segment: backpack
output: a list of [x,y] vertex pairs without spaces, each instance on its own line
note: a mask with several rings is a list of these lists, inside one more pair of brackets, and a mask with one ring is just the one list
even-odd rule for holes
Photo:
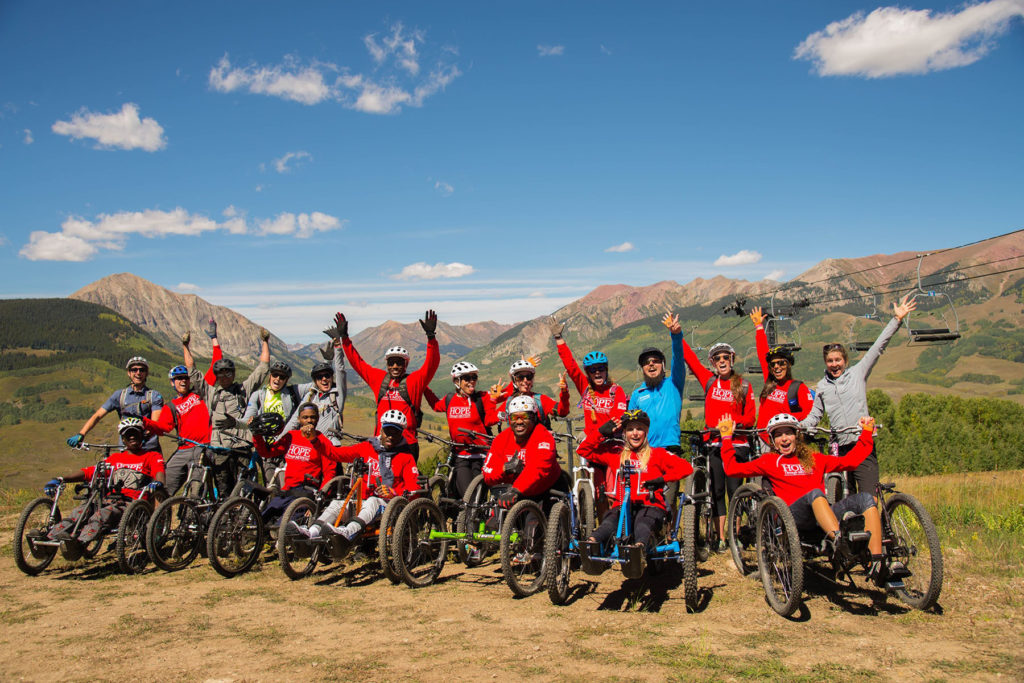
[[[707,382],[704,387],[705,396],[710,392],[711,388],[715,382],[718,379],[718,375],[713,375]],[[746,391],[741,383],[741,387],[740,391],[742,402],[746,402]]]
[[[470,400],[477,410],[481,423],[485,423],[486,415],[482,398],[485,392],[480,391],[476,391],[471,395]],[[450,392],[444,397],[445,405],[445,413],[447,414],[450,404],[455,394]],[[487,435],[492,435],[492,431],[491,426],[484,424]]]
[[804,383],[794,379],[790,383],[787,393],[787,402],[791,413],[795,415],[800,410],[799,397],[798,399],[800,387],[804,386]]
[[[286,392],[292,403],[290,411],[284,417],[286,421],[290,418],[291,414],[299,407],[301,398],[298,394],[297,386],[293,384],[289,384],[281,391]],[[262,413],[263,409],[265,393],[262,387],[256,391],[256,405],[258,413]],[[282,407],[287,408],[284,404],[284,398],[282,398]]]
[[[121,393],[119,397],[119,405],[118,409],[119,417],[124,417],[126,407],[126,400],[130,391],[130,387],[126,387]],[[153,391],[147,388],[143,402],[149,404],[151,407],[152,401]],[[137,417],[142,417],[142,411],[140,406]],[[152,409],[150,406],[150,414],[152,414]],[[133,405],[141,405],[141,402]],[[131,415],[134,413],[129,413],[127,414]]]
[[[423,413],[419,404],[414,404],[410,397],[407,386],[407,374],[400,379],[397,388],[399,395],[409,406],[413,414],[416,428],[421,426],[423,418]],[[390,389],[390,379],[386,374],[381,383],[376,399],[378,408],[377,415],[377,419],[379,423],[380,413],[379,406],[384,397]]]

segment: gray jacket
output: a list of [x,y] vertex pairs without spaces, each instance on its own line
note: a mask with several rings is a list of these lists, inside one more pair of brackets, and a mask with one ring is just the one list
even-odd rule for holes
[[[837,429],[857,427],[860,418],[869,415],[866,394],[866,381],[874,366],[901,325],[901,321],[893,317],[861,360],[847,369],[837,378],[832,378],[827,375],[816,385],[816,393],[811,411],[800,424],[803,429],[812,429],[816,427],[824,414],[828,414],[831,426]],[[859,436],[857,431],[838,434],[839,445],[847,445],[856,442]]]
[[[234,383],[227,389],[222,388],[218,382],[212,386],[207,384],[202,374],[194,367],[190,369],[190,377],[193,390],[201,396],[210,410],[212,423],[219,417],[229,415],[241,421],[245,412],[249,395],[264,382],[269,372],[269,364],[260,362],[243,383]],[[244,426],[228,429],[213,428],[211,436],[211,445],[226,448],[238,448],[246,446],[245,441],[249,441],[249,432]]]
[[[304,383],[297,386],[300,398],[298,406],[308,402],[315,404],[320,412],[317,430],[324,434],[335,446],[342,446],[340,438],[328,434],[329,430],[336,430],[340,431],[343,427],[343,414],[347,393],[347,381],[344,363],[344,354],[338,349],[334,355],[332,362],[335,384],[329,391],[321,394],[313,382]],[[292,413],[285,426],[282,434],[298,428],[298,410]]]

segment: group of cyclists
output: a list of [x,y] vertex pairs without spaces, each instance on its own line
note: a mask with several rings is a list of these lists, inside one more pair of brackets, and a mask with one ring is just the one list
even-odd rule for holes
[[[268,520],[333,476],[339,465],[359,460],[367,467],[368,494],[358,515],[339,525],[337,507],[329,505],[315,521],[292,530],[312,538],[332,534],[342,542],[353,543],[367,526],[379,520],[390,500],[420,490],[418,429],[424,405],[446,417],[452,448],[455,493],[461,498],[477,474],[495,492],[500,509],[527,498],[547,505],[549,491],[566,486],[550,418],[571,413],[570,381],[575,388],[585,423],[577,452],[593,469],[600,523],[582,544],[581,555],[595,554],[615,531],[625,487],[630,491],[633,514],[633,543],[625,551],[640,558],[675,500],[679,482],[694,472],[681,443],[680,423],[687,367],[704,395],[704,446],[709,453],[718,550],[725,550],[727,502],[743,476],[760,476],[789,507],[801,530],[820,528],[834,544],[840,520],[847,513],[864,515],[873,563],[882,558],[880,525],[872,493],[879,477],[873,442],[874,422],[868,415],[865,380],[915,302],[908,296],[893,305],[893,318],[860,361],[852,365],[842,343],[823,347],[824,376],[813,390],[792,377],[796,358],[791,346],[769,347],[763,312],[757,307],[750,313],[764,385],[759,394],[736,367],[736,351],[729,343],[713,343],[704,359],[685,341],[678,316],[669,312],[661,319],[669,334],[671,359],[658,347],[643,348],[636,358],[643,382],[630,392],[612,379],[608,356],[592,349],[578,363],[563,336],[564,322],[548,321],[563,370],[555,399],[534,391],[537,357],[513,361],[507,382],[480,389],[480,370],[463,360],[451,367],[452,390],[440,398],[428,387],[440,365],[436,313],[429,309],[419,322],[427,339],[423,365],[410,371],[411,354],[401,345],[388,348],[380,368],[364,360],[352,343],[345,315],[337,313],[307,383],[294,384],[289,364],[271,359],[267,331],[261,328],[259,362],[244,382],[237,382],[235,364],[223,355],[212,318],[205,332],[213,344],[213,363],[204,375],[195,365],[188,331],[181,337],[183,362],[167,372],[176,396],[169,401],[148,387],[149,363],[138,355],[126,363],[129,385],[113,393],[66,443],[75,448],[107,413],[118,413],[121,451],[110,455],[107,463],[120,477],[122,492],[161,491],[175,495],[204,444],[209,446],[216,489],[225,497],[235,484],[236,470],[255,450],[266,460],[283,461],[283,481],[262,513]],[[342,446],[343,417],[347,393],[346,360],[376,397],[374,436],[354,445]],[[84,526],[78,539],[68,536],[79,509],[49,531],[49,540],[88,543],[100,524],[115,524],[124,503],[111,503]],[[802,435],[826,415],[840,436],[838,454],[815,453]],[[854,471],[854,494],[829,506],[825,496],[823,477],[831,471]],[[63,482],[89,480],[91,467],[48,481],[46,492]],[[177,448],[164,458],[156,436],[175,433]]]

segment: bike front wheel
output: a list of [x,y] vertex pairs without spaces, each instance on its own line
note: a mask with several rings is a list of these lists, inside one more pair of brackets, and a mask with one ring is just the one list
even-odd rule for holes
[[311,574],[317,563],[322,542],[311,542],[308,536],[301,533],[295,526],[308,528],[316,519],[317,514],[316,505],[311,498],[301,497],[294,500],[286,509],[282,517],[276,542],[277,552],[282,570],[291,580],[298,580]]
[[898,560],[904,564],[911,574],[903,579],[904,587],[896,590],[897,598],[915,609],[925,610],[935,605],[941,591],[943,576],[943,563],[938,535],[933,521],[923,505],[914,497],[905,493],[897,493],[889,496],[885,503],[892,539],[892,543],[888,550],[889,561]]
[[571,580],[572,559],[569,554],[571,541],[570,510],[566,503],[559,501],[551,509],[544,545],[544,557],[545,575],[544,582],[547,586],[549,598],[553,604],[562,605],[567,601],[570,592]]
[[800,604],[803,586],[803,569],[802,552],[794,518],[783,500],[773,496],[761,502],[757,524],[757,554],[760,573],[768,602],[777,613],[785,617],[791,616]]
[[[713,524],[712,505],[710,498],[702,498],[693,502],[689,507],[694,510],[689,523],[693,525],[693,537],[696,561],[702,563],[707,561],[710,556],[712,538],[711,529]],[[691,497],[695,495],[708,493],[710,489],[710,483],[708,472],[702,468],[698,468],[687,478],[685,486],[685,493]]]
[[146,531],[146,548],[149,556],[157,567],[168,572],[180,570],[188,566],[200,552],[206,530],[203,526],[201,516],[195,502],[182,496],[176,496],[166,500],[155,511],[149,521]]
[[212,517],[207,538],[207,554],[211,565],[218,573],[227,578],[233,577],[250,569],[258,560],[263,547],[265,535],[263,522],[258,508],[254,502],[245,498],[237,497],[226,500]]
[[510,509],[504,520],[501,531],[500,554],[503,577],[515,596],[522,598],[532,595],[540,590],[544,584],[544,550],[546,530],[546,521],[544,513],[539,504],[531,500],[521,500]]
[[756,551],[757,503],[762,494],[762,489],[756,485],[747,483],[739,487],[730,501],[726,523],[727,537],[733,563],[739,573],[745,577],[754,577],[758,568]]
[[46,540],[50,531],[62,518],[58,507],[51,516],[54,500],[47,496],[42,496],[30,502],[23,510],[16,525],[13,548],[16,566],[27,575],[34,576],[41,572],[52,562],[57,552],[57,546],[48,546],[36,545],[36,540]]
[[128,506],[123,515],[117,531],[116,548],[118,563],[122,571],[127,574],[134,574],[142,572],[148,563],[149,558],[146,549],[146,530],[149,519],[152,513],[152,505],[146,500],[135,500]]
[[446,532],[446,521],[439,507],[429,498],[422,498],[410,502],[400,514],[396,523],[392,541],[395,566],[403,581],[411,588],[418,588],[431,585],[436,581],[445,563],[448,547],[448,540],[431,539],[432,532]]
[[399,584],[403,579],[396,568],[395,557],[392,551],[393,547],[392,541],[398,517],[409,502],[407,498],[399,496],[394,498],[388,502],[380,521],[377,549],[379,563],[386,578],[393,584]]

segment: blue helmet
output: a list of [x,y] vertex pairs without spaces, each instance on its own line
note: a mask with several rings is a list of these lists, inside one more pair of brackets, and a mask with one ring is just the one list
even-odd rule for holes
[[187,367],[183,365],[179,365],[174,367],[170,370],[168,374],[168,378],[173,380],[176,377],[189,377],[189,371]]
[[590,366],[603,364],[608,366],[608,358],[603,352],[597,351],[593,351],[586,354],[583,359],[583,364],[584,368],[590,367]]

